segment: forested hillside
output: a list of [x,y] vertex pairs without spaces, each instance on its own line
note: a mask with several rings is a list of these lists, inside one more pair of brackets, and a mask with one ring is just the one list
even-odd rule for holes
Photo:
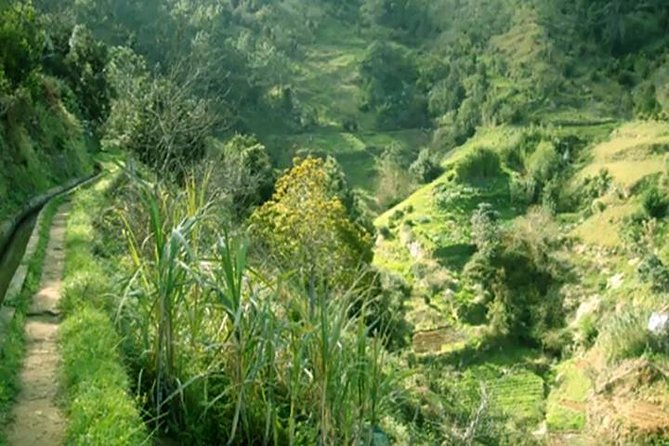
[[[67,444],[221,444],[326,445],[669,444],[669,243],[669,5],[663,0],[269,0],[0,0],[0,214],[10,214],[36,193],[102,166],[104,180],[72,195],[66,233],[58,380]],[[0,372],[13,385],[0,386],[0,426],[7,425],[13,399],[20,398],[17,368],[11,360]]]
[[68,34],[65,38],[70,40],[69,45],[55,47],[46,32],[42,15],[28,2],[1,2],[0,6],[0,157],[3,167],[0,173],[0,213],[7,218],[30,198],[47,188],[92,171],[91,151],[96,147],[96,131],[105,119],[109,106],[103,73],[105,48],[92,40],[90,33]]

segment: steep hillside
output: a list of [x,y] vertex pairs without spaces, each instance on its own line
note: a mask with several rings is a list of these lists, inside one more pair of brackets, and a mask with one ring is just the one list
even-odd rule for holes
[[[505,357],[519,350],[528,358],[515,363],[513,376],[518,373],[537,373],[548,391],[532,400],[539,408],[532,422],[536,423],[540,437],[548,435],[560,444],[597,444],[598,434],[612,441],[644,441],[668,433],[669,409],[665,378],[667,362],[646,327],[652,312],[666,311],[664,299],[668,246],[663,238],[667,230],[666,212],[669,201],[667,161],[669,125],[655,121],[638,121],[616,125],[548,129],[504,128],[480,129],[469,142],[453,151],[445,162],[445,174],[375,220],[380,233],[375,250],[375,263],[402,276],[414,285],[412,298],[406,303],[406,319],[414,325],[413,350],[431,363],[455,364],[454,373],[464,373],[486,383],[492,398],[503,398],[512,414],[533,393],[518,384],[511,394],[497,388],[497,378],[470,365],[471,359],[457,365],[462,355],[474,355],[474,362],[493,370],[505,369],[490,343],[496,319],[492,309],[499,289],[470,288],[481,261],[480,221],[480,203],[490,203],[503,241],[527,237],[533,247],[569,266],[566,275],[541,298],[559,302],[551,311],[563,319],[556,326],[554,337],[528,342],[527,325],[502,345]],[[538,208],[527,207],[528,201],[518,200],[517,184],[522,175],[546,169],[549,156],[541,153],[548,139],[558,148],[562,139],[575,145],[562,154],[559,178],[560,189],[555,202],[539,198]],[[497,169],[480,156],[482,149],[499,157]],[[529,292],[507,278],[510,295]],[[502,261],[495,266],[512,275],[510,268]],[[513,158],[521,146],[525,162]],[[546,244],[543,237],[555,237],[558,244]],[[502,302],[509,307],[518,296]],[[518,378],[526,386],[530,378]],[[544,363],[538,370],[532,362]],[[476,168],[468,170],[474,159]]]
[[11,215],[33,196],[65,181],[92,172],[91,151],[95,148],[93,132],[103,113],[104,99],[104,88],[92,89],[93,84],[99,83],[96,63],[99,56],[85,33],[70,29],[66,37],[65,49],[60,47],[46,33],[44,19],[29,3],[13,2],[0,5],[0,127],[0,162],[3,167],[0,171],[0,215]]
[[[70,345],[90,343],[101,320],[111,340],[88,365],[95,378],[101,358],[113,351],[113,385],[83,376],[87,386],[65,385],[86,398],[68,401],[71,422],[73,439],[97,432],[105,439],[116,436],[108,425],[117,412],[96,410],[97,394],[119,393],[130,425],[141,424],[179,444],[404,445],[664,444],[669,436],[669,242],[669,9],[663,0],[61,0],[0,0],[0,214],[14,211],[29,196],[63,180],[90,171],[93,159],[119,153],[127,162],[116,180],[76,201],[72,237],[88,242],[70,248],[63,314],[82,315],[69,336]],[[75,375],[84,356],[75,347],[63,355]],[[126,405],[129,386],[139,406]]]

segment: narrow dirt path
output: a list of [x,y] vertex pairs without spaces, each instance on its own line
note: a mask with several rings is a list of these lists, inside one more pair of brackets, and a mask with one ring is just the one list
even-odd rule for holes
[[30,305],[25,327],[26,345],[26,353],[20,377],[21,381],[21,389],[12,412],[12,422],[7,431],[8,444],[12,446],[61,446],[64,440],[66,421],[57,404],[59,355],[57,345],[57,335],[60,322],[57,306],[60,295],[65,259],[65,231],[70,207],[66,204],[61,206],[52,223],[39,289]]

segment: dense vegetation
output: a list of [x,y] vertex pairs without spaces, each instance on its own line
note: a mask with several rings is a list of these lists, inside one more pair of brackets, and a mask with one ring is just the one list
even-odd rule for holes
[[0,159],[0,211],[13,212],[26,198],[65,179],[91,172],[93,160],[113,160],[123,168],[110,183],[78,196],[69,228],[62,344],[64,381],[72,444],[140,444],[150,434],[186,444],[527,444],[571,441],[563,433],[615,442],[660,442],[669,432],[669,423],[639,426],[611,408],[622,400],[666,414],[669,400],[660,372],[626,395],[615,379],[629,368],[643,376],[667,366],[667,333],[652,334],[645,328],[651,314],[667,314],[663,297],[669,289],[669,246],[665,241],[669,208],[669,8],[663,0],[335,0],[153,0],[140,2],[125,0],[0,0]]

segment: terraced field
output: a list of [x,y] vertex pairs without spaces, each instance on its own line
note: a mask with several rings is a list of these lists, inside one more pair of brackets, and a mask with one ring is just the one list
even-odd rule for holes
[[469,404],[476,405],[481,398],[482,393],[488,395],[491,412],[510,417],[517,421],[524,421],[530,423],[539,423],[543,418],[545,407],[545,397],[544,382],[541,377],[525,369],[509,369],[487,365],[467,369],[463,376],[461,385],[464,395],[468,395],[470,399]]

